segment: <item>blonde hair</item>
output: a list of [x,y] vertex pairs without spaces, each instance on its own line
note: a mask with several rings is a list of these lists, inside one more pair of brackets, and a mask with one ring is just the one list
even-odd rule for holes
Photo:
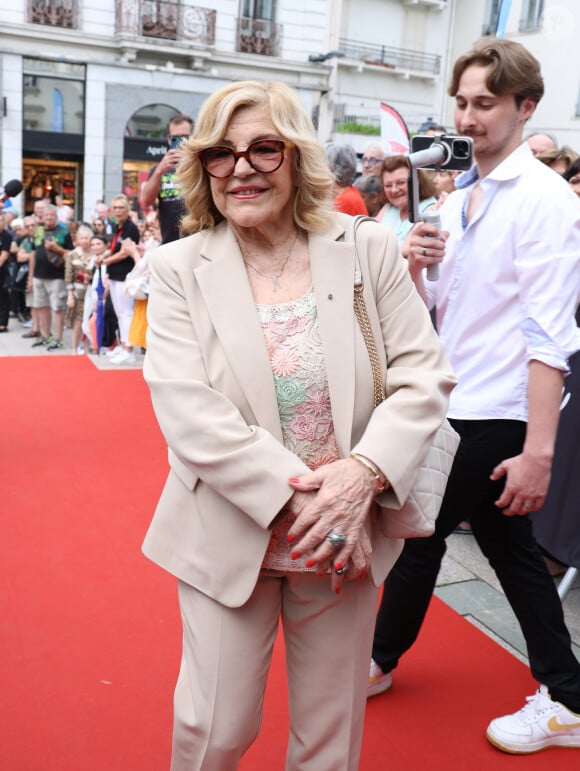
[[577,160],[579,156],[577,152],[568,146],[565,145],[560,148],[555,147],[541,152],[536,155],[536,159],[551,167],[555,163],[559,161],[563,161],[568,169],[573,162]]
[[224,219],[213,202],[209,178],[200,161],[199,154],[201,150],[220,144],[235,113],[243,108],[266,107],[273,125],[282,138],[295,146],[292,155],[292,169],[294,184],[293,210],[295,223],[307,232],[318,232],[328,225],[333,215],[332,180],[323,148],[316,138],[313,126],[295,90],[280,82],[245,81],[230,84],[211,95],[201,108],[193,135],[181,145],[182,156],[177,168],[178,181],[187,212],[182,221],[181,230],[190,233],[214,227]]
[[121,193],[114,196],[111,200],[111,208],[115,202],[118,201],[122,202],[128,211],[131,211],[131,204],[127,196]]

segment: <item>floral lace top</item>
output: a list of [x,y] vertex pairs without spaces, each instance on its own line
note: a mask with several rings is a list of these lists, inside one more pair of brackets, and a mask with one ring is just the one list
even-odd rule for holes
[[[295,301],[272,305],[258,305],[257,308],[266,342],[275,384],[284,445],[298,456],[313,470],[340,457],[335,438],[324,358],[320,336],[314,292],[312,287],[303,297]],[[293,515],[288,515],[274,527],[262,567],[263,571],[310,572],[316,568],[306,568],[303,560],[290,560],[291,547],[287,540],[287,533],[294,519]]]

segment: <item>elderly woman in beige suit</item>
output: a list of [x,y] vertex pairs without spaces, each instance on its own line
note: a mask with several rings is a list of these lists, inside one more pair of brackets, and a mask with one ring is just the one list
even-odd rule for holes
[[454,377],[400,255],[393,232],[376,223],[363,222],[356,237],[369,310],[388,397],[375,409],[369,356],[353,311],[354,250],[344,238],[351,218],[332,212],[332,182],[322,149],[296,92],[281,83],[240,82],[219,90],[202,106],[194,135],[184,144],[178,172],[187,209],[184,226],[191,235],[160,248],[151,259],[148,347],[144,370],[159,423],[168,445],[170,472],[144,545],[146,555],[178,578],[184,650],[175,700],[172,771],[233,771],[258,732],[267,672],[280,619],[284,630],[291,720],[286,768],[290,771],[356,771],[360,752],[369,661],[378,589],[402,549],[402,542],[382,535],[387,508],[401,506],[445,412]]

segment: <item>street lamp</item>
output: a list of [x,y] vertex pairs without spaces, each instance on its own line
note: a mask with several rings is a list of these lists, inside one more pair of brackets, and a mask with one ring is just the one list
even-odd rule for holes
[[340,58],[345,56],[345,53],[339,50],[333,50],[329,52],[324,54],[313,54],[309,55],[308,60],[314,63],[322,63],[332,58]]

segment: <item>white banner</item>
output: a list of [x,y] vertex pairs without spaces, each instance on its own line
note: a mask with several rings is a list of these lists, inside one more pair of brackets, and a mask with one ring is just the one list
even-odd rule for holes
[[409,153],[410,145],[409,133],[405,122],[400,114],[391,106],[385,103],[381,103],[381,143],[386,153],[393,155],[398,154],[406,155]]

